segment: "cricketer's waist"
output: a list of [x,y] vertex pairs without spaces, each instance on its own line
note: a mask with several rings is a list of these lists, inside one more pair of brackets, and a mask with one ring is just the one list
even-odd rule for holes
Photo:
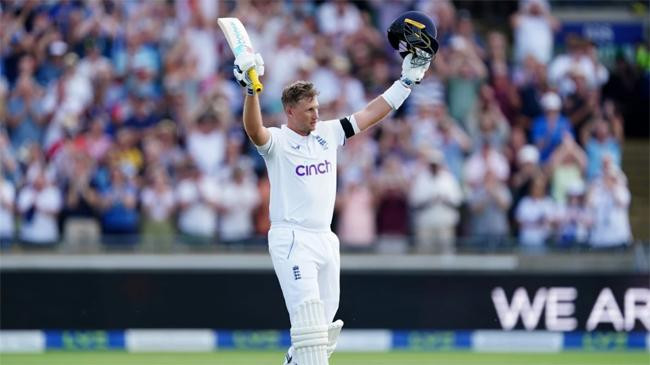
[[279,221],[271,221],[271,230],[276,229],[283,229],[281,228],[296,230],[300,230],[310,232],[318,233],[327,232],[331,232],[331,228],[330,225],[312,225],[288,221],[284,220]]

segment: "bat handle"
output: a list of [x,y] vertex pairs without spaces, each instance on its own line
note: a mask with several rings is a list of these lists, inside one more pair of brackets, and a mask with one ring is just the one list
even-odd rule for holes
[[248,70],[248,76],[249,78],[252,82],[254,91],[257,93],[261,93],[263,89],[263,86],[259,79],[258,75],[255,69],[253,68],[252,68]]

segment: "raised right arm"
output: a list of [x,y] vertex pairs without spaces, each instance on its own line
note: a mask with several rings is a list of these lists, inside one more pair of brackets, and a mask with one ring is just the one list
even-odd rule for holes
[[243,122],[245,131],[254,144],[258,146],[262,146],[268,142],[270,138],[270,131],[263,125],[260,104],[258,94],[254,94],[245,96],[243,112]]

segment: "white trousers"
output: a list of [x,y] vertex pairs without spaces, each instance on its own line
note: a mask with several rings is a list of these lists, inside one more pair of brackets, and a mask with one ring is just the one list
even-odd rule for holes
[[339,306],[340,284],[340,257],[338,237],[332,232],[311,232],[298,229],[281,227],[283,228],[272,228],[268,234],[269,249],[275,272],[280,284],[291,322],[294,323],[293,314],[299,304],[309,299],[320,299],[324,303],[326,319],[328,323],[332,322]]

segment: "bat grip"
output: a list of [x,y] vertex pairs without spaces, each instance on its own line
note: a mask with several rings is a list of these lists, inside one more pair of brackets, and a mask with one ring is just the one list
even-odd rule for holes
[[261,93],[263,89],[263,86],[259,79],[258,75],[255,69],[253,68],[252,68],[248,70],[248,76],[252,83],[255,93]]

